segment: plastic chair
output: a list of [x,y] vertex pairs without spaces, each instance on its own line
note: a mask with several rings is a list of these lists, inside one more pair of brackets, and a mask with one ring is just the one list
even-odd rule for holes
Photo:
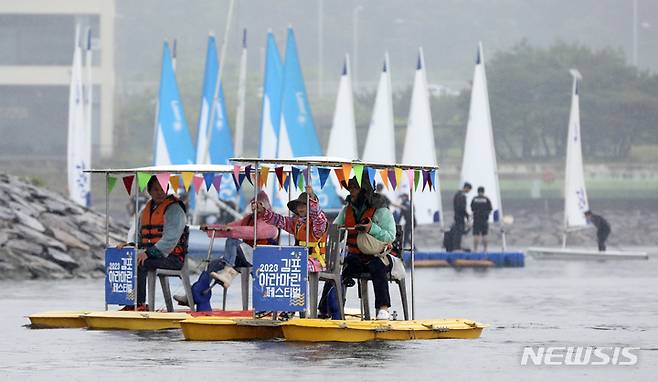
[[318,301],[319,281],[331,282],[334,286],[340,309],[340,317],[344,320],[344,291],[341,278],[342,264],[342,255],[346,247],[347,233],[346,229],[339,229],[337,225],[330,225],[328,232],[328,237],[327,248],[325,256],[326,268],[326,272],[309,272],[309,307],[311,318],[317,318]]
[[155,280],[157,276],[159,278],[166,306],[168,312],[172,312],[174,311],[172,298],[168,278],[173,277],[181,278],[189,306],[194,308],[194,303],[189,275],[188,264],[188,260],[186,255],[182,268],[180,270],[162,269],[150,270],[147,275],[148,291],[148,306],[150,311],[154,311],[155,301]]
[[[362,317],[366,320],[371,320],[368,294],[368,281],[372,281],[372,277],[370,273],[363,273],[358,276],[359,297],[361,298],[361,309]],[[387,276],[389,282],[395,282],[398,286],[403,309],[404,317],[405,320],[409,320],[408,303],[405,278],[397,279],[393,278],[390,271]],[[396,225],[396,238],[393,244],[393,252],[401,254],[403,249],[402,246],[404,235],[404,231],[400,225]]]
[[[243,311],[248,310],[249,306],[249,283],[252,267],[240,267],[235,269],[241,273],[241,283],[242,301],[242,305]],[[228,288],[223,288],[222,310],[226,311],[227,292]]]

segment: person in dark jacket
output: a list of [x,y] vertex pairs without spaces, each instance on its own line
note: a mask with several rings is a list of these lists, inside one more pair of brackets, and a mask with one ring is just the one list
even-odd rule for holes
[[487,252],[487,246],[488,222],[489,216],[493,208],[490,199],[486,196],[484,187],[481,186],[477,188],[478,195],[473,198],[471,202],[471,209],[473,217],[473,226],[472,230],[473,238],[473,248],[474,252],[477,252],[479,243],[482,242],[484,252]]
[[597,231],[597,235],[598,249],[602,252],[606,250],[606,245],[605,243],[608,237],[611,232],[610,224],[602,216],[594,214],[590,211],[586,211],[584,214],[588,222],[592,224],[596,227]]
[[472,187],[470,183],[465,182],[461,190],[457,191],[453,198],[454,221],[453,230],[453,249],[457,250],[461,249],[461,242],[462,236],[465,232],[465,227],[469,217],[466,207],[467,207],[467,199],[466,195],[471,191]]

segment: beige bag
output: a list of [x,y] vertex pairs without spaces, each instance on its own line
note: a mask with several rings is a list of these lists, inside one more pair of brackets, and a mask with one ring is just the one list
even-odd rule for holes
[[367,233],[359,233],[357,237],[357,246],[362,253],[368,255],[372,255],[378,257],[380,257],[384,265],[389,265],[389,262],[387,254],[389,253],[391,248],[390,243],[385,242],[377,239],[373,236]]

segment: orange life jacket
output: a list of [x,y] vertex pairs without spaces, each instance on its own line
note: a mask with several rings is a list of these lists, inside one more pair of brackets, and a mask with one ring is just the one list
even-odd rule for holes
[[[353,229],[348,231],[347,243],[348,252],[352,254],[361,254],[357,244],[357,239],[359,231]],[[354,227],[357,223],[356,215],[354,209],[350,204],[345,207],[345,219],[344,223],[345,227],[350,228]],[[366,209],[363,213],[361,217],[362,220],[366,218],[372,219],[377,209],[371,207]]]
[[[171,205],[177,203],[186,211],[184,204],[175,196],[169,194],[164,201],[153,208],[153,201],[149,200],[142,211],[140,218],[140,239],[139,248],[148,248],[156,244],[162,237],[164,225],[164,216],[167,208]],[[181,257],[183,260],[188,251],[189,227],[186,225],[182,234],[178,242],[170,254]]]
[[[260,239],[256,240],[256,244],[259,246],[264,245],[279,245],[280,230],[277,230],[277,236],[273,238],[265,239]],[[243,242],[253,248],[254,246],[254,240],[252,239],[243,239]],[[253,217],[250,217],[250,221],[247,225],[253,226]],[[265,223],[260,223],[263,224]]]
[[[326,266],[325,257],[326,249],[327,233],[325,230],[320,238],[316,237],[313,232],[312,221],[308,238],[309,258],[317,259],[323,268]],[[298,221],[295,228],[295,245],[300,246],[307,246],[306,226],[307,228],[306,222]]]

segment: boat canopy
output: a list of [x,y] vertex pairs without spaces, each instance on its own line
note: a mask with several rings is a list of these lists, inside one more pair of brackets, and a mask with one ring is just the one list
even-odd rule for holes
[[377,169],[399,168],[404,170],[408,169],[419,170],[438,170],[440,166],[427,165],[393,164],[377,162],[367,162],[359,160],[352,160],[338,157],[318,156],[307,156],[288,159],[258,158],[231,158],[230,161],[236,163],[252,163],[273,164],[288,165],[293,166],[297,165],[299,166],[303,165],[321,167],[331,167],[338,168],[344,165],[360,165]]
[[230,165],[202,164],[187,164],[185,165],[171,165],[151,166],[132,168],[100,169],[87,170],[86,172],[93,173],[122,173],[133,174],[137,172],[158,173],[173,173],[190,172],[201,173],[205,172],[224,173],[233,173],[234,167]]

